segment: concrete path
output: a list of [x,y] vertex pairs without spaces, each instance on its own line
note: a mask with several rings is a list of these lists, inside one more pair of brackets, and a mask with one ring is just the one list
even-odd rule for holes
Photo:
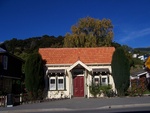
[[103,109],[112,108],[129,107],[146,106],[150,106],[150,96],[146,96],[142,97],[127,97],[119,98],[121,97],[109,98],[89,98],[91,99],[83,98],[76,98],[63,100],[59,100],[47,102],[37,103],[31,104],[27,104],[11,107],[0,107],[0,113],[19,113],[23,112],[23,113],[27,112],[50,111],[59,111],[75,110],[84,109]]

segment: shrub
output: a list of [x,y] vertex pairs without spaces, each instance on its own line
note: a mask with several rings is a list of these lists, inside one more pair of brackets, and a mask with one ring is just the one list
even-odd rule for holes
[[103,96],[112,97],[114,96],[114,92],[111,90],[112,86],[110,85],[101,85],[92,83],[92,85],[90,87],[90,93],[95,97],[96,97],[101,94],[103,93],[105,95]]
[[90,93],[95,97],[97,97],[98,94],[100,94],[100,85],[92,83],[93,84],[89,87],[90,89]]
[[112,87],[110,86],[112,85],[101,85],[100,88],[101,93],[105,94],[104,95],[104,96],[108,96],[109,97],[111,92],[112,91],[110,91]]
[[131,87],[128,92],[129,92],[129,95],[132,96],[136,96],[137,95],[142,96],[145,91],[147,90],[147,86],[146,79],[145,77],[142,77],[138,79],[131,80]]

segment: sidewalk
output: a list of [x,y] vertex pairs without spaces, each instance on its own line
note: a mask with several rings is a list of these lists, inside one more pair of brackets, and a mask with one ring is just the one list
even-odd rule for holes
[[29,112],[47,111],[65,111],[76,110],[83,109],[81,110],[90,109],[102,109],[115,108],[128,107],[149,106],[150,106],[150,98],[149,96],[146,96],[142,97],[127,97],[119,98],[121,97],[109,98],[89,98],[91,99],[83,98],[75,98],[71,99],[61,100],[46,102],[31,104],[27,104],[11,107],[10,108],[6,107],[5,108],[1,107],[0,109],[0,113],[19,113],[24,112],[22,113]]

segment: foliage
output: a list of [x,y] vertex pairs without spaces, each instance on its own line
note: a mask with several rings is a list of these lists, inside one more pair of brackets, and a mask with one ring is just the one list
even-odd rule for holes
[[146,52],[147,53],[148,52],[149,54],[150,48],[150,47],[146,47],[148,48],[135,48],[135,51],[138,51],[138,53],[141,52]]
[[146,78],[144,77],[140,77],[142,78],[136,79],[131,80],[131,87],[128,91],[128,92],[130,96],[134,96],[139,95],[137,96],[142,96],[143,94],[147,89],[147,85]]
[[108,96],[112,87],[110,86],[112,85],[100,85],[100,89],[101,93],[102,93],[106,96]]
[[87,47],[104,46],[111,46],[111,44],[113,37],[113,33],[112,28],[113,30],[113,24],[112,26],[111,20],[107,19],[101,19],[103,20],[96,19],[89,17],[85,17],[87,18],[81,18],[76,25],[73,25],[71,29],[73,34],[67,33],[64,39],[64,47]]
[[90,88],[90,93],[95,97],[96,97],[101,94],[102,94],[103,92],[104,96],[108,96],[108,97],[112,96],[111,92],[112,93],[111,87],[112,89],[111,85],[101,85],[93,83],[92,84],[89,88]]
[[92,83],[92,84],[89,88],[91,94],[95,97],[97,97],[98,94],[100,94],[100,85],[98,84]]
[[134,66],[136,65],[140,65],[143,66],[144,65],[143,61],[138,58],[133,58]]
[[122,45],[122,47],[127,58],[128,58],[129,62],[130,68],[135,66],[135,63],[133,58],[132,57],[132,52],[131,54],[132,48],[127,46],[128,45]]
[[40,54],[36,53],[34,53],[30,55],[25,64],[25,83],[26,89],[28,93],[32,99],[37,99],[39,95],[38,94],[39,90],[42,90],[43,92],[44,88],[44,68],[42,59]]
[[41,37],[35,37],[29,38],[22,40],[16,38],[10,39],[12,40],[7,40],[3,43],[6,47],[9,52],[13,54],[18,56],[19,57],[24,58],[22,59],[26,61],[27,57],[28,59],[28,54],[32,54],[33,52],[37,52],[39,48],[52,47],[63,47],[63,43],[64,37],[60,36],[57,37],[45,35]]
[[114,80],[115,86],[116,87],[118,96],[124,96],[129,86],[130,80],[130,70],[129,61],[126,56],[123,49],[120,47],[121,48],[117,48],[114,53],[112,59],[111,67],[112,69],[112,75]]
[[112,42],[111,45],[112,46],[116,48],[121,47],[121,45],[120,44],[116,42]]

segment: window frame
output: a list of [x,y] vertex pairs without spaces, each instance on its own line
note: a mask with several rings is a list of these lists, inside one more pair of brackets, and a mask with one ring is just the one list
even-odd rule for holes
[[[56,90],[57,88],[56,88],[56,85],[57,83],[56,83],[56,77],[49,77],[49,90]],[[55,80],[55,82],[54,85],[51,83],[51,80]],[[53,85],[53,86],[52,85]],[[52,87],[51,87],[52,86]],[[54,87],[54,88],[53,88]]]
[[[100,76],[96,75],[95,75],[93,80],[94,84],[98,85],[99,83],[100,85]],[[95,81],[95,79],[98,79],[98,82]]]
[[[64,80],[64,76],[60,76],[58,77],[57,78],[57,90],[64,90],[65,89],[64,85],[65,87],[64,83],[65,85]],[[63,83],[59,83],[59,80],[63,80]],[[61,86],[63,87],[60,87]]]
[[[107,76],[103,76],[105,75],[101,76],[101,85],[108,85],[108,76],[106,75]],[[103,79],[105,79],[105,82],[103,82]]]
[[2,58],[3,68],[5,70],[7,70],[8,66],[8,56],[4,55]]

